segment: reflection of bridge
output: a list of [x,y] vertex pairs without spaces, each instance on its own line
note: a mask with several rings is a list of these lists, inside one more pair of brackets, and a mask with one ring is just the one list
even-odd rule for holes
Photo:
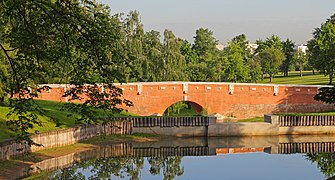
[[[74,163],[94,158],[119,157],[156,157],[179,156],[212,156],[221,154],[240,153],[244,153],[263,152],[273,154],[307,153],[335,152],[335,140],[334,136],[278,136],[268,137],[263,136],[259,137],[248,137],[212,138],[188,138],[166,139],[154,142],[147,142],[125,143],[115,144],[103,146],[99,146],[91,150],[78,153],[73,153],[60,157],[49,159],[35,164],[28,168],[33,168],[33,172],[39,171],[37,167],[42,170],[53,170],[66,167]],[[25,168],[21,173],[18,173],[19,176],[23,176],[27,173]],[[3,177],[0,170],[0,179]]]
[[[189,82],[158,82],[156,83],[130,83],[117,86],[123,89],[125,98],[129,99],[134,103],[134,107],[129,108],[129,111],[141,115],[163,114],[166,109],[173,104],[182,101],[188,101],[198,112],[205,108],[209,114],[218,113],[227,116],[234,116],[238,118],[260,116],[264,114],[276,112],[309,112],[333,109],[335,106],[322,104],[313,100],[313,98],[317,92],[319,86],[285,85],[261,84],[225,83],[211,83]],[[66,101],[66,99],[61,97],[67,87],[64,85],[47,85],[53,88],[51,91],[45,91],[40,94],[40,99],[53,100],[59,100]]]

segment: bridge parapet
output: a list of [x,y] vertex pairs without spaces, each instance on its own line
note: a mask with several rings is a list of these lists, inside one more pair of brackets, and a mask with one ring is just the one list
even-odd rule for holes
[[[218,113],[224,116],[231,116],[238,119],[256,117],[265,114],[282,113],[315,112],[335,110],[335,106],[315,101],[314,97],[317,93],[319,88],[327,86],[305,85],[289,85],[267,84],[237,83],[185,82],[143,82],[139,83],[132,83],[114,84],[118,87],[122,89],[125,98],[133,102],[134,106],[129,108],[127,106],[128,111],[143,116],[149,116],[153,114],[163,114],[168,107],[175,103],[182,101],[186,101],[191,102],[204,109],[210,114]],[[63,101],[68,101],[62,96],[68,85],[47,85],[53,88],[49,91],[44,91],[39,94],[39,99]]]

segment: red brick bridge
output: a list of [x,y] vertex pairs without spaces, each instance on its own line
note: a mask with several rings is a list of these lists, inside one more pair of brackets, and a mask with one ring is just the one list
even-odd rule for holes
[[[216,83],[194,82],[145,82],[141,83],[136,83],[116,84],[118,87],[123,89],[124,97],[134,103],[133,107],[128,108],[129,112],[146,116],[156,114],[163,114],[166,109],[175,103],[182,101],[187,101],[198,111],[205,109],[210,114],[218,113],[225,116],[229,116],[239,118],[243,118],[259,116],[263,116],[263,114],[272,113],[303,112],[317,112],[335,109],[334,105],[329,105],[318,102],[313,99],[318,90],[322,86],[304,85],[286,85],[264,84],[234,83]],[[42,92],[39,96],[39,99],[63,101],[67,101],[67,99],[60,96],[66,91],[66,85],[59,85],[53,84],[48,86],[52,87],[51,90]]]

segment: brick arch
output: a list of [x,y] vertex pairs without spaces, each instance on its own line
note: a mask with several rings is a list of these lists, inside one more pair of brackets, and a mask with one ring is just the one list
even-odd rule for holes
[[168,108],[177,103],[182,102],[186,102],[190,103],[190,104],[194,110],[198,113],[202,112],[202,111],[204,108],[205,107],[200,104],[196,102],[192,101],[191,101],[185,100],[187,101],[178,101],[171,104],[165,107],[163,107],[164,111],[163,115],[165,113]]

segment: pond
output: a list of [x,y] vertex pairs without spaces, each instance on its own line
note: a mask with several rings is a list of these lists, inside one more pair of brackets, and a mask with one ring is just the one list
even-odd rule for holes
[[186,138],[164,139],[156,142],[111,144],[100,146],[93,150],[52,159],[36,164],[35,167],[46,170],[54,169],[45,174],[43,178],[56,179],[160,179],[271,179],[326,179],[334,176],[335,168],[335,140],[334,136],[276,136],[272,137],[255,137],[233,138]]

